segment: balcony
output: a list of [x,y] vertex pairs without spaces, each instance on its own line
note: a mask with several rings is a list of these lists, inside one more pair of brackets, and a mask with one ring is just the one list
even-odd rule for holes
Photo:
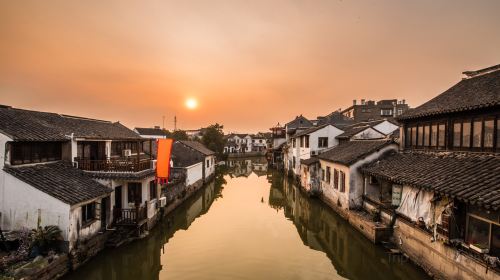
[[154,161],[149,158],[138,159],[133,157],[128,158],[115,158],[99,160],[95,160],[76,158],[75,159],[78,168],[85,171],[115,172],[138,172],[154,168]]
[[144,205],[140,207],[127,209],[113,208],[113,215],[115,225],[130,226],[139,226],[143,224],[147,221],[147,209]]

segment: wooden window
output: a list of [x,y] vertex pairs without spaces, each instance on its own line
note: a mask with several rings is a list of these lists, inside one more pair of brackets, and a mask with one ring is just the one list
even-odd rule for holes
[[296,146],[296,140],[294,137],[292,140],[292,147],[295,148]]
[[468,148],[469,146],[470,148],[471,132],[471,125],[470,121],[465,121],[467,122],[463,122],[462,131],[462,147]]
[[326,182],[329,183],[330,183],[331,175],[331,170],[329,166],[327,166],[326,169]]
[[13,165],[34,163],[45,162],[50,161],[61,160],[62,156],[62,146],[61,142],[11,142],[11,164]]
[[472,147],[475,148],[479,148],[481,147],[482,137],[482,123],[480,120],[476,120],[473,122],[472,141]]
[[438,147],[445,147],[446,139],[446,135],[445,128],[446,130],[445,124],[439,124],[438,127]]
[[427,147],[431,145],[429,145],[430,143],[429,144],[430,136],[430,127],[429,125],[425,125],[424,128],[424,136],[423,134],[424,140],[424,146]]
[[309,148],[309,135],[305,135],[304,137],[305,143],[305,148]]
[[412,127],[411,130],[411,140],[412,146],[416,146],[417,144],[417,129],[416,127]]
[[345,192],[345,173],[342,171],[340,171],[340,192]]
[[500,116],[497,120],[496,125],[496,148],[499,149],[500,149]]
[[299,139],[300,147],[303,148],[304,147],[304,143],[303,136],[299,137]]
[[410,127],[406,127],[405,136],[405,146],[408,147],[406,148],[411,147],[411,129]]
[[453,147],[460,147],[461,145],[462,136],[461,133],[462,127],[462,123],[460,122],[455,122],[453,126]]
[[438,134],[437,125],[435,124],[434,123],[431,127],[431,139],[430,143],[432,147],[436,147],[437,145],[437,139]]
[[142,184],[140,183],[128,183],[128,203],[138,203],[138,204],[142,203]]
[[318,147],[320,148],[324,148],[328,147],[328,137],[319,137],[318,140]]
[[321,171],[321,175],[322,181],[325,181],[325,171],[322,167]]
[[210,167],[210,162],[207,158],[206,162],[207,168]]
[[150,180],[149,186],[150,200],[158,198],[157,197],[157,185],[155,181],[156,180],[152,180],[151,182]]
[[485,120],[484,123],[484,140],[483,147],[486,148],[493,148],[494,134],[494,120]]
[[418,127],[417,138],[418,136],[418,141],[417,145],[420,147],[424,146],[423,145],[424,134],[423,130],[423,126],[419,125]]
[[97,203],[93,202],[82,206],[81,209],[82,215],[82,224],[87,224],[94,220],[96,216],[96,204]]
[[334,169],[334,188],[337,189],[338,189],[339,185],[339,171],[336,169]]

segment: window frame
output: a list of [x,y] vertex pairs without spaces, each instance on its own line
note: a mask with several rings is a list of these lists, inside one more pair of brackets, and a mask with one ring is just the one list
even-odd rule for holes
[[87,225],[97,220],[96,209],[96,203],[94,200],[93,202],[85,204],[81,206],[81,217],[82,225]]

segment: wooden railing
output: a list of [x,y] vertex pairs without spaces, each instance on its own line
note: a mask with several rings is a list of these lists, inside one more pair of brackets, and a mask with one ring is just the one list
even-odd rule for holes
[[144,159],[138,160],[135,158],[120,158],[116,159],[94,160],[82,159],[76,158],[75,161],[78,165],[79,169],[87,171],[95,171],[118,172],[137,172],[153,168],[152,160],[148,159]]
[[143,206],[140,207],[127,209],[114,208],[113,211],[113,215],[115,224],[120,225],[138,225],[143,221],[147,219],[147,208]]

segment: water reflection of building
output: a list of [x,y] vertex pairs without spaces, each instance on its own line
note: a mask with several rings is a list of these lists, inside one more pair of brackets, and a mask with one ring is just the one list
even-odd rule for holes
[[254,157],[256,158],[240,159],[232,159],[227,161],[228,172],[231,177],[248,177],[253,173],[260,177],[263,176],[267,176],[268,164],[267,160],[263,157]]
[[320,201],[309,198],[303,193],[290,181],[277,173],[273,173],[269,178],[271,185],[269,203],[272,208],[282,209],[286,218],[293,222],[304,244],[313,249],[326,253],[340,276],[352,279],[403,279],[420,279],[426,275],[413,266],[401,261],[396,261],[380,247],[375,246],[354,229],[344,220]]

